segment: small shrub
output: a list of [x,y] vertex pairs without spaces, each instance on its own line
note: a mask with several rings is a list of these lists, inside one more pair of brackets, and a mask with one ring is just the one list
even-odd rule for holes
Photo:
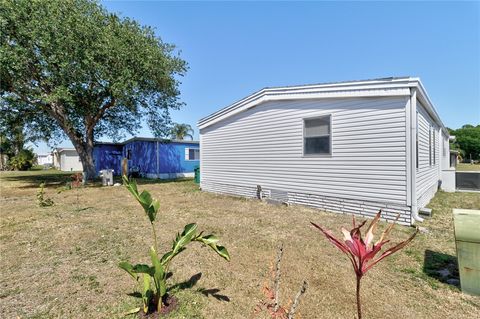
[[290,305],[282,306],[280,302],[280,283],[281,277],[280,266],[283,253],[283,244],[279,247],[274,270],[272,265],[271,271],[273,282],[273,288],[270,288],[268,284],[266,283],[263,288],[263,292],[265,296],[265,300],[263,300],[255,307],[254,314],[257,314],[266,310],[272,319],[293,319],[301,297],[306,292],[307,286],[307,282],[303,281],[301,288],[297,293],[292,304]]
[[[154,221],[155,223],[160,206],[159,201],[152,198],[151,194],[145,190],[139,194],[135,180],[130,181],[126,176],[123,176],[124,185],[130,192],[143,208],[151,226],[154,243],[149,252],[152,265],[140,264],[133,265],[127,262],[123,262],[119,263],[119,267],[127,272],[137,281],[141,280],[141,291],[143,307],[143,312],[148,314],[151,304],[159,315],[167,298],[167,284],[166,282],[170,264],[174,257],[184,251],[189,243],[197,241],[211,248],[220,256],[229,261],[230,257],[226,248],[217,244],[219,240],[215,235],[205,235],[197,230],[197,225],[193,223],[185,226],[182,232],[177,234],[170,251],[159,257],[156,231]],[[136,308],[128,313],[134,313],[140,311],[140,308]]]
[[32,167],[35,160],[35,155],[32,150],[28,149],[21,149],[15,156],[11,157],[8,161],[8,165],[11,169],[16,170],[24,171],[28,170]]
[[45,182],[43,182],[39,185],[39,189],[37,192],[37,201],[39,206],[42,207],[48,207],[53,205],[54,203],[52,199],[47,197],[45,197],[45,192],[44,188],[45,186]]
[[75,173],[70,176],[72,180],[70,184],[71,186],[71,188],[77,188],[82,186],[83,176],[83,174],[81,173]]

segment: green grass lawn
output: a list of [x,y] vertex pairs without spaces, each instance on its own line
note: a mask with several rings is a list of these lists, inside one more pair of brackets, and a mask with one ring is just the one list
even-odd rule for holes
[[[1,172],[0,177],[0,311],[2,318],[123,318],[126,311],[141,304],[135,293],[137,286],[131,277],[117,267],[119,261],[127,260],[137,263],[149,263],[148,250],[152,240],[148,222],[141,208],[124,187],[101,187],[97,185],[57,193],[69,179],[70,173],[51,171]],[[147,188],[161,203],[161,211],[157,225],[161,250],[167,251],[175,234],[187,223],[197,222],[200,229],[217,234],[230,253],[232,260],[228,263],[208,249],[194,243],[172,263],[173,276],[169,280],[171,292],[179,298],[180,307],[167,318],[251,318],[255,306],[263,296],[262,288],[269,279],[277,247],[282,241],[285,249],[282,265],[281,298],[285,304],[292,299],[305,278],[309,285],[298,310],[302,318],[353,318],[355,314],[354,276],[349,260],[309,225],[311,221],[321,224],[340,236],[340,226],[351,226],[351,217],[298,206],[277,206],[258,201],[201,192],[191,179],[173,182],[140,181],[139,189]],[[462,294],[458,287],[447,283],[436,271],[447,268],[452,272],[451,278],[457,277],[451,208],[480,208],[480,195],[472,193],[447,193],[439,192],[430,204],[434,216],[421,224],[429,233],[420,233],[407,248],[379,264],[363,279],[364,318],[475,318],[480,312],[480,298]],[[39,209],[36,202],[36,192],[41,181],[47,181],[46,196],[52,198],[56,205]],[[398,226],[393,231],[392,242],[403,240],[412,233],[413,228]],[[386,226],[381,223],[378,233]]]

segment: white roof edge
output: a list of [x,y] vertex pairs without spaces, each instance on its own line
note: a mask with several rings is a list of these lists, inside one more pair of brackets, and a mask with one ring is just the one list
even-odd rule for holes
[[69,151],[76,151],[76,149],[74,148],[63,147],[59,148],[54,148],[52,152],[56,152]]
[[442,129],[446,135],[446,136],[450,136],[448,130],[442,121],[434,106],[429,97],[422,83],[419,78],[415,78],[416,82],[418,83],[417,86],[420,96],[423,100],[425,102],[424,106],[425,106],[432,117],[436,122]]
[[[264,88],[234,103],[211,114],[199,120],[198,125],[199,129],[205,128],[227,118],[244,110],[270,100],[289,99],[298,99],[301,93],[302,98],[319,98],[319,95],[326,95],[323,97],[375,96],[389,96],[410,95],[410,88],[415,87],[419,89],[419,95],[425,103],[428,111],[439,125],[448,133],[426,92],[418,77],[392,77],[378,79],[318,84],[280,87]],[[390,92],[384,91],[390,89]]]

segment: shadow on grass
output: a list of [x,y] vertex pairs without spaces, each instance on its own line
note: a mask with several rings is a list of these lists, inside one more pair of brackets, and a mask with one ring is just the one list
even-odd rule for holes
[[[55,188],[66,185],[66,183],[72,182],[72,176],[76,172],[65,172],[53,170],[32,170],[34,171],[17,172],[2,177],[2,180],[13,182],[21,182],[25,184],[17,187],[22,189],[29,188],[38,188],[41,182],[45,182],[45,188]],[[163,180],[157,179],[137,178],[136,180],[138,185],[173,183],[187,183],[192,181],[192,178],[184,178]],[[87,183],[86,187],[98,187],[102,186],[101,179],[97,177],[94,181]],[[114,183],[122,183],[122,178],[119,176],[114,176]]]
[[202,273],[198,273],[194,275],[188,280],[180,283],[178,283],[173,285],[168,288],[167,291],[170,291],[178,289],[179,290],[190,289],[196,285],[200,279],[202,275]]
[[[171,286],[167,289],[167,292],[171,292],[176,290],[180,290],[189,289],[193,288],[198,282],[201,279],[202,273],[198,273],[193,275],[189,280],[175,284]],[[230,298],[227,296],[220,294],[219,295],[220,289],[216,288],[207,289],[205,288],[200,288],[196,290],[196,291],[202,294],[207,297],[212,297],[220,301],[224,301],[229,302]],[[142,298],[141,294],[138,292],[134,292],[127,295],[137,298]],[[171,272],[167,276],[167,278],[171,276]]]
[[223,295],[217,293],[221,290],[216,288],[210,289],[199,288],[197,291],[208,297],[211,296],[216,299],[220,301],[224,301],[228,302],[230,301],[229,297],[224,295]]
[[425,250],[423,272],[430,277],[435,279],[443,283],[458,287],[460,283],[459,278],[459,273],[458,268],[457,257],[442,253],[429,250]]
[[36,171],[18,172],[18,174],[13,174],[5,176],[2,176],[2,180],[6,181],[17,182],[21,182],[27,185],[18,186],[18,188],[38,188],[40,183],[45,182],[45,187],[48,188],[53,187],[57,187],[63,185],[67,182],[69,182],[73,179],[71,177],[72,173],[68,172],[50,171],[44,170],[46,171]]

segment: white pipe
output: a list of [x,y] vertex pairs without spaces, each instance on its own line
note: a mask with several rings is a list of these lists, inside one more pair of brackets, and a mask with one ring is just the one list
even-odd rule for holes
[[416,168],[417,158],[417,148],[416,144],[417,134],[417,109],[416,102],[417,88],[410,88],[410,103],[410,138],[411,170],[410,175],[411,173],[411,216],[413,221],[422,222],[425,220],[418,215],[418,211],[416,193],[416,174],[417,166]]

